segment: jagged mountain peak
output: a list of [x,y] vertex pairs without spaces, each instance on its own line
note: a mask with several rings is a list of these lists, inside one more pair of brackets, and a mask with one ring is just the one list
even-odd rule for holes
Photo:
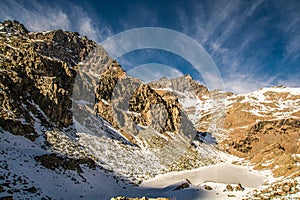
[[3,32],[8,34],[19,35],[27,35],[29,32],[24,25],[19,22],[15,20],[8,20],[1,23],[0,24],[0,32]]

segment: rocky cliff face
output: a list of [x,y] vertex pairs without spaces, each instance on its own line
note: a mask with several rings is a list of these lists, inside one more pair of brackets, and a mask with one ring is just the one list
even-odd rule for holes
[[299,119],[280,119],[282,120],[266,121],[261,121],[252,126],[248,132],[239,139],[235,139],[229,143],[230,148],[229,148],[231,152],[240,156],[247,158],[256,164],[255,169],[269,169],[273,170],[274,175],[278,177],[281,176],[287,176],[300,170],[298,165],[299,159],[293,156],[299,154],[299,141],[296,139],[300,137],[300,123]]
[[17,135],[22,135],[34,141],[38,136],[37,130],[35,126],[63,128],[72,124],[72,114],[71,110],[72,104],[70,99],[72,92],[74,79],[76,72],[73,68],[76,64],[83,60],[95,45],[92,41],[80,37],[77,33],[65,32],[61,30],[41,33],[29,33],[24,26],[15,21],[6,21],[0,25],[0,61],[1,65],[0,78],[0,84],[1,88],[0,93],[1,106],[0,125],[6,130]]
[[[71,110],[72,106],[71,97],[73,90],[73,86],[76,75],[76,65],[83,61],[87,67],[91,68],[91,63],[95,64],[87,56],[89,52],[97,46],[93,42],[81,37],[77,33],[65,32],[61,30],[41,33],[29,33],[24,26],[14,21],[7,21],[2,24],[1,50],[2,56],[1,62],[2,66],[1,75],[1,102],[4,109],[1,112],[1,126],[6,130],[18,135],[22,135],[33,140],[38,136],[33,123],[36,123],[32,115],[38,115],[42,126],[54,126],[58,128],[67,127],[72,124],[72,114]],[[166,112],[166,118],[161,123],[161,127],[157,127],[161,133],[168,131],[173,132],[179,130],[181,120],[180,111],[181,107],[176,98],[171,93],[165,92],[157,92],[147,85],[144,85],[138,80],[128,77],[125,72],[116,61],[112,60],[99,46],[97,53],[105,58],[103,62],[93,68],[100,76],[95,88],[95,110],[99,114],[116,128],[124,130],[124,135],[129,138],[130,133],[126,133],[125,129],[127,125],[120,115],[129,115],[124,113],[128,111],[136,114],[129,114],[134,123],[146,126],[151,125],[150,112],[151,106],[158,104],[162,106]],[[85,94],[81,91],[77,91],[80,97]],[[43,113],[39,111],[36,105],[38,105]],[[77,75],[84,76],[80,71]],[[112,97],[113,94],[118,97]],[[90,64],[86,64],[89,60]]]
[[[174,158],[179,158],[181,154],[187,151],[196,134],[196,130],[186,114],[179,101],[177,96],[171,91],[157,89],[150,85],[144,84],[139,80],[128,76],[118,63],[109,57],[102,47],[97,47],[93,52],[91,57],[88,56],[84,62],[78,66],[79,68],[74,87],[73,94],[73,99],[76,102],[89,102],[90,110],[95,110],[95,114],[99,116],[112,125],[115,129],[119,130],[122,137],[132,144],[140,148],[150,150],[164,166],[170,165],[174,160]],[[80,115],[76,115],[76,121],[83,125],[91,124],[88,126],[94,130],[93,125],[97,122],[89,123],[90,112],[80,103],[75,106]]]
[[227,98],[227,114],[224,125],[224,138],[222,143],[228,151],[235,155],[246,158],[255,163],[257,168],[265,168],[273,170],[274,176],[288,176],[298,170],[297,158],[293,156],[299,153],[299,146],[298,142],[299,136],[299,117],[298,115],[300,102],[299,89],[295,88],[275,87],[261,89],[252,93],[240,95],[232,95]]
[[[187,133],[194,132],[192,123],[187,124],[189,120],[185,114],[183,109],[176,96],[172,92],[164,90],[158,90],[151,86],[143,83],[139,80],[128,76],[118,63],[110,58],[102,48],[98,46],[91,55],[94,55],[91,58],[87,57],[83,64],[79,66],[79,71],[76,83],[73,92],[73,99],[80,101],[84,100],[96,105],[93,107],[97,114],[107,121],[115,128],[119,130],[123,136],[130,142],[139,146],[145,146],[145,143],[150,144],[155,148],[156,146],[152,144],[151,137],[155,137],[162,142],[167,143],[165,137],[171,138],[168,134],[173,133],[185,136],[187,141],[194,138]],[[149,139],[145,139],[142,132],[147,132]],[[92,91],[89,94],[84,91]],[[92,95],[95,90],[95,97]],[[183,121],[187,122],[183,125]],[[173,142],[167,142],[171,144]]]

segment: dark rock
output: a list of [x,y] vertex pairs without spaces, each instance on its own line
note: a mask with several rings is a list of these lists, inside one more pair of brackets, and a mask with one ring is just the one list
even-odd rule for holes
[[24,190],[29,192],[32,193],[36,193],[38,191],[35,186],[33,186],[27,189],[24,189]]
[[181,190],[189,187],[190,186],[190,182],[188,181],[187,181],[183,183],[178,186],[174,189],[173,188],[174,192],[176,190]]
[[3,27],[2,31],[4,31],[4,32],[16,35],[24,35],[28,34],[28,30],[26,29],[24,25],[15,20],[11,21],[12,20],[7,20],[2,23]]
[[236,191],[244,191],[246,189],[239,183],[235,188]]
[[226,187],[226,191],[233,191],[234,190],[232,186],[231,185],[227,185]]
[[76,171],[79,173],[81,173],[83,172],[80,166],[80,164],[86,164],[89,168],[94,169],[96,168],[96,164],[95,161],[90,158],[77,158],[79,159],[72,158],[59,156],[58,154],[51,153],[53,154],[47,154],[40,156],[36,156],[35,159],[36,161],[41,162],[42,165],[47,168],[52,170],[60,168],[67,170],[71,170]]
[[206,190],[213,190],[213,188],[207,185],[205,185],[204,188]]
[[0,197],[0,200],[13,200],[13,196],[3,196],[5,197]]

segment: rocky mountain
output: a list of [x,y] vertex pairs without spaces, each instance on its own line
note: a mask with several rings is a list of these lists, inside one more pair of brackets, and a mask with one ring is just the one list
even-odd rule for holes
[[[210,91],[203,85],[193,80],[189,75],[173,79],[163,79],[146,84],[135,78],[128,76],[116,60],[110,57],[100,45],[76,33],[59,30],[44,32],[29,32],[23,25],[16,21],[6,21],[0,24],[0,130],[1,134],[0,187],[0,197],[5,199],[108,199],[119,196],[142,197],[176,197],[180,199],[227,198],[248,199],[280,196],[295,197],[299,194],[299,167],[300,89],[279,87],[261,89],[252,93],[237,95],[222,91]],[[235,181],[224,180],[203,170],[212,170],[215,165],[217,169],[235,169],[248,176],[259,180],[252,184],[249,178],[249,184]],[[147,185],[152,179],[169,172],[180,172],[183,176],[190,177],[162,188]],[[243,171],[245,164],[258,173],[269,173],[268,176],[259,176]],[[196,179],[189,175],[192,169],[204,178]],[[241,168],[237,168],[221,164],[232,162]],[[284,193],[272,192],[270,188],[282,189]]]
[[[95,47],[95,43],[84,38],[80,38],[78,34],[69,32],[55,31],[44,33],[29,33],[24,26],[15,21],[5,21],[1,26],[1,104],[1,126],[5,130],[17,135],[22,135],[31,140],[34,141],[39,135],[34,127],[36,122],[40,121],[39,126],[47,126],[60,128],[70,126],[72,122],[71,103],[70,97],[73,89],[72,85],[76,73],[73,66],[85,58],[90,51]],[[45,114],[44,116],[39,109]],[[34,120],[35,116],[38,120]]]
[[225,120],[224,127],[227,133],[224,133],[226,139],[221,142],[229,152],[240,157],[244,157],[250,160],[256,164],[255,168],[259,169],[266,168],[271,169],[276,177],[283,176],[287,176],[299,170],[298,160],[297,154],[299,154],[299,144],[298,142],[300,134],[299,117],[300,93],[299,88],[272,87],[274,88],[265,88],[249,94],[232,96],[228,98],[228,102],[227,115]]
[[[136,79],[129,77],[116,61],[109,57],[102,47],[76,33],[66,32],[60,30],[45,32],[30,32],[22,25],[15,21],[6,21],[0,24],[1,66],[1,113],[0,117],[1,131],[1,146],[2,156],[1,169],[4,175],[1,179],[1,193],[18,198],[24,195],[30,198],[58,198],[62,197],[66,198],[65,194],[54,192],[66,188],[68,184],[74,185],[84,182],[84,187],[78,191],[78,187],[65,189],[75,200],[85,192],[91,199],[94,195],[106,198],[115,194],[132,193],[132,191],[125,188],[140,182],[159,173],[172,170],[175,166],[179,169],[190,168],[194,165],[201,166],[216,162],[214,158],[201,157],[196,150],[190,147],[190,141],[194,138],[184,131],[189,130],[195,132],[191,123],[185,127],[181,126],[183,119],[188,122],[176,97],[168,91],[160,92]],[[188,151],[194,158],[193,163],[187,164],[180,160],[187,159]],[[44,180],[57,183],[52,186],[37,178],[37,174],[48,177]],[[102,186],[102,181],[96,184],[96,179],[108,180],[102,176],[108,176],[109,184]],[[98,194],[94,192],[112,187],[117,189]],[[20,167],[26,169],[31,169],[30,173],[26,170],[25,175]],[[216,151],[213,147],[209,147],[207,152]],[[32,192],[28,192],[28,185],[32,185]],[[151,116],[157,116],[157,120],[151,120]],[[181,165],[173,164],[181,161]]]
[[[187,114],[190,118],[198,131],[205,132],[212,132],[214,137],[216,137],[220,148],[229,153],[245,159],[249,161],[254,165],[254,169],[270,169],[275,177],[287,177],[299,171],[299,138],[300,134],[299,123],[300,88],[288,88],[283,86],[279,86],[270,88],[263,88],[252,93],[236,95],[231,93],[223,93],[222,100],[225,104],[213,104],[212,96],[221,92],[209,91],[206,88],[199,84],[196,90],[191,88],[192,93],[188,92],[180,97],[178,96],[179,102],[181,102]],[[215,106],[219,110],[225,110],[226,114],[223,116],[222,125],[219,130],[215,131],[210,127],[206,125],[212,124],[212,118]],[[162,88],[164,84],[166,88],[170,87],[170,80],[161,80],[151,86]],[[177,83],[183,83],[183,77],[174,81]],[[190,91],[185,87],[181,87],[185,91]],[[171,88],[176,88],[176,86],[171,86]],[[188,80],[193,81],[187,76]],[[158,83],[163,82],[163,84]]]

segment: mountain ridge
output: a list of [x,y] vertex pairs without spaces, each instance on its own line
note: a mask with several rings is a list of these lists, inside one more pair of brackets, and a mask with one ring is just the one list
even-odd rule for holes
[[[196,196],[208,188],[204,183],[190,190],[184,188],[177,193],[172,190],[168,191],[153,189],[145,190],[132,186],[166,172],[187,170],[233,160],[241,166],[250,162],[256,170],[269,169],[274,175],[293,182],[295,188],[299,188],[297,175],[299,160],[295,155],[299,154],[299,123],[300,89],[279,87],[265,88],[252,93],[236,95],[222,91],[210,91],[204,86],[196,82],[188,75],[171,80],[163,79],[146,84],[137,79],[128,76],[119,64],[105,52],[103,48],[92,41],[75,33],[60,30],[44,32],[30,32],[22,25],[15,21],[7,21],[0,24],[0,61],[1,65],[0,78],[0,100],[1,110],[0,115],[2,160],[0,169],[6,176],[0,183],[3,193],[17,198],[23,195],[33,198],[57,198],[61,195],[68,199],[63,193],[54,194],[53,191],[66,189],[76,199],[83,195],[88,198],[95,198],[99,194],[103,200],[120,195],[165,194],[169,197],[176,194],[180,196],[189,191]],[[31,168],[46,176],[52,181],[63,183],[52,187],[35,177],[27,168]],[[243,197],[251,199],[251,195],[274,195],[262,188],[254,194],[249,188]],[[31,190],[19,183],[13,175],[30,183]],[[284,187],[285,183],[264,183],[269,186]],[[97,178],[108,181],[108,187],[96,182]],[[289,189],[284,195],[293,195],[297,190]],[[25,174],[17,171],[23,165]],[[67,188],[68,184],[74,185],[75,190]],[[231,154],[245,159],[241,161],[236,157],[232,158]],[[84,185],[83,189],[79,189],[76,185]],[[43,186],[51,188],[48,192]],[[27,148],[28,155],[22,150]],[[97,190],[106,192],[98,194]]]

